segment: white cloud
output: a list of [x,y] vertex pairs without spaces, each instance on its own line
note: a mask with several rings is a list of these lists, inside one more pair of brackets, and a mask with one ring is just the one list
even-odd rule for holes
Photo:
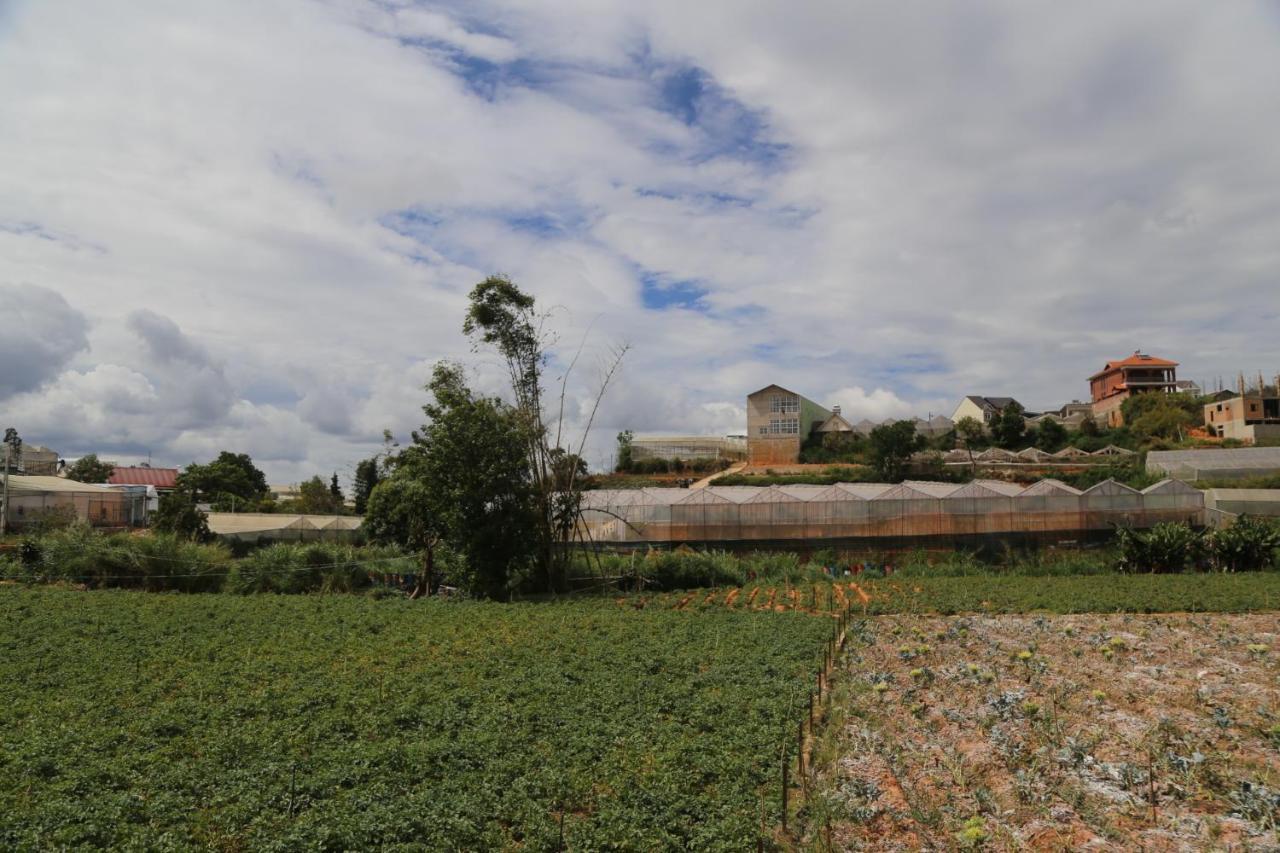
[[[0,33],[0,280],[44,289],[2,296],[37,318],[0,334],[0,397],[24,436],[69,452],[109,446],[179,464],[226,447],[260,456],[273,479],[339,470],[376,449],[384,425],[402,437],[419,422],[431,363],[472,356],[459,328],[467,290],[487,273],[506,272],[556,310],[561,363],[591,327],[590,366],[617,340],[634,345],[619,383],[599,415],[595,454],[606,457],[614,431],[740,432],[744,394],[775,380],[810,396],[872,418],[947,411],[963,393],[1012,394],[1034,408],[1081,396],[1100,362],[1139,347],[1181,360],[1187,377],[1201,379],[1280,366],[1275,279],[1280,260],[1280,163],[1272,151],[1280,91],[1279,16],[1266,4],[1146,3],[815,4],[799,16],[774,3],[713,0],[703,3],[300,0],[179,5],[143,0],[123,10],[90,2],[8,4]],[[571,391],[579,427],[593,372],[585,369]],[[652,307],[681,293],[686,307]]]

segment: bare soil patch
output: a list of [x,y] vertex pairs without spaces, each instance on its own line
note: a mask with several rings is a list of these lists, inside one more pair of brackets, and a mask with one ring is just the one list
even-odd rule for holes
[[802,815],[807,840],[822,849],[974,849],[1277,850],[1280,809],[1280,615],[1265,613],[1244,615],[888,616],[865,620],[850,646],[824,738],[815,748],[816,777]]

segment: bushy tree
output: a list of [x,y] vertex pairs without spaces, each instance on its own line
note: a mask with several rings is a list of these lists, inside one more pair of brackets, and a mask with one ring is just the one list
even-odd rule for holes
[[1046,418],[1040,422],[1036,433],[1034,445],[1044,451],[1052,453],[1062,449],[1067,443],[1069,436],[1067,429],[1059,422],[1051,418]]
[[362,526],[364,533],[373,542],[406,546],[421,555],[422,569],[410,597],[435,594],[438,585],[435,560],[441,534],[441,526],[431,508],[437,496],[433,494],[422,477],[406,468],[377,483],[369,496]]
[[299,512],[309,514],[333,514],[338,512],[342,506],[340,499],[334,496],[332,489],[323,482],[321,478],[317,475],[299,484],[299,496],[295,503],[294,509]]
[[1268,569],[1275,563],[1277,550],[1280,546],[1280,527],[1270,519],[1261,519],[1242,514],[1228,527],[1213,531],[1208,537],[1208,549],[1214,567],[1221,571],[1230,572]]
[[191,490],[181,486],[173,491],[160,497],[158,509],[150,518],[151,527],[158,532],[168,533],[185,540],[200,542],[210,541],[213,537],[208,524],[208,515],[197,507],[195,496]]
[[88,454],[80,458],[65,469],[65,475],[69,479],[84,483],[99,484],[107,482],[115,466],[105,462],[100,461],[96,454]]
[[633,433],[629,429],[617,434],[617,453],[616,470],[620,472],[631,472],[634,462]]
[[989,443],[985,427],[982,422],[971,416],[965,416],[956,421],[956,432],[959,439],[966,448],[973,450],[985,449]]
[[179,475],[178,482],[181,487],[190,491],[197,501],[209,502],[216,510],[254,511],[264,499],[269,497],[268,485],[264,473],[256,467],[248,454],[239,454],[223,451],[211,462],[203,465],[192,463]]
[[429,387],[433,400],[423,407],[429,422],[413,435],[413,443],[402,454],[393,479],[409,478],[417,481],[434,529],[465,560],[473,581],[472,593],[490,597],[506,597],[531,564],[531,546],[541,538],[538,499],[528,455],[528,423],[522,412],[497,398],[477,395],[467,386],[461,367],[444,361],[436,365]]
[[993,418],[990,424],[990,431],[993,439],[998,446],[1010,450],[1017,450],[1025,438],[1026,426],[1023,409],[1017,402],[1012,402]]
[[1147,393],[1132,396],[1124,401],[1122,409],[1126,425],[1142,440],[1147,441],[1157,438],[1179,440],[1183,438],[1188,430],[1203,423],[1202,413],[1194,410],[1188,401],[1194,398],[1181,394]]
[[925,447],[926,440],[916,432],[915,424],[911,421],[899,421],[892,424],[876,426],[871,432],[869,438],[871,464],[878,476],[889,482],[898,482],[902,480],[907,466],[913,454]]

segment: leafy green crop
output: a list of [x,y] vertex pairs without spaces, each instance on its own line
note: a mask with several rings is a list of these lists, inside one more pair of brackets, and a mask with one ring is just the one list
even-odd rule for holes
[[789,736],[832,623],[803,615],[623,608],[608,600],[569,604],[527,605],[376,600],[363,597],[186,596],[0,587],[0,848],[122,847],[157,849],[197,846],[227,849],[559,849],[602,849],[751,849],[763,817],[769,827],[778,820],[777,773],[780,744]]

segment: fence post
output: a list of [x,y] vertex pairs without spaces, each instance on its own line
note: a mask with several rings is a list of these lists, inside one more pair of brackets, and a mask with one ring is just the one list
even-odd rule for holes
[[782,827],[785,833],[787,827],[788,797],[789,778],[788,780],[789,771],[788,762],[785,749],[784,747],[782,761],[782,780],[781,803],[782,807],[781,814],[781,819]]

